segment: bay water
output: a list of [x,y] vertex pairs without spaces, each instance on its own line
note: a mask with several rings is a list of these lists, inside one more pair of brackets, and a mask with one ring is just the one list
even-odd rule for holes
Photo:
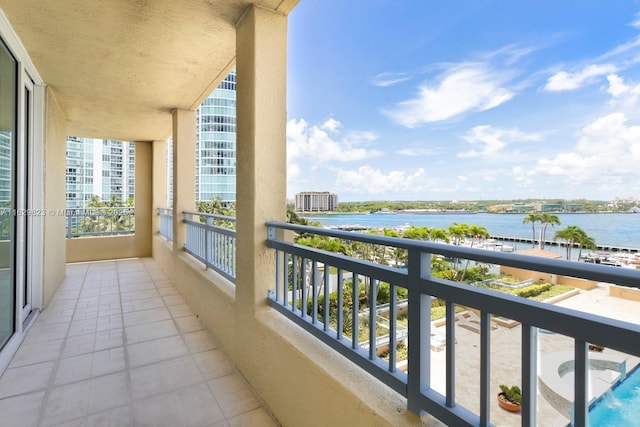
[[[491,236],[522,238],[532,239],[532,228],[530,223],[522,223],[527,214],[503,214],[481,213],[472,214],[440,213],[419,214],[405,213],[392,214],[306,214],[302,215],[310,221],[317,221],[326,227],[333,227],[347,225],[358,225],[369,228],[378,228],[383,227],[392,228],[412,225],[420,227],[441,228],[445,229],[455,222],[459,224],[466,223],[485,227]],[[601,246],[615,246],[627,248],[640,248],[640,214],[626,213],[601,213],[597,214],[583,213],[558,213],[561,224],[547,227],[546,240],[550,241],[557,230],[573,225],[581,228]],[[530,248],[531,244],[521,243],[511,244],[516,246],[516,250]],[[538,237],[540,224],[536,223],[536,240]]]

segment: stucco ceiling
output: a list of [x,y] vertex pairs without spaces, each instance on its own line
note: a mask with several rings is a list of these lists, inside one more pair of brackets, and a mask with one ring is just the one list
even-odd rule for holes
[[0,6],[23,43],[43,80],[52,88],[58,103],[66,116],[69,135],[126,140],[164,140],[171,134],[171,111],[176,108],[195,109],[233,67],[235,58],[235,26],[251,3],[287,14],[299,0],[6,0],[0,0]]

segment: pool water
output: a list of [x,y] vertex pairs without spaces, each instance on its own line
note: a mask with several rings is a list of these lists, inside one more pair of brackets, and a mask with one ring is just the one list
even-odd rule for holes
[[589,412],[589,426],[594,427],[617,427],[640,426],[640,369],[634,369],[619,385],[606,393],[601,399],[596,402],[594,406]]

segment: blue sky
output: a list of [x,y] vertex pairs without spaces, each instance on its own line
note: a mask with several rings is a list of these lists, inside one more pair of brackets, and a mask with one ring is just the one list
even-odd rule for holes
[[607,200],[617,197],[640,197],[640,1],[480,1],[302,0],[289,16],[287,153],[288,161],[288,197],[305,190],[337,192],[341,201],[374,200],[465,200],[535,198],[579,198]]

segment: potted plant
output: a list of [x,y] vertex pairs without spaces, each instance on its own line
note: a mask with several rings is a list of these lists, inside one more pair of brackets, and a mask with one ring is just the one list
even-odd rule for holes
[[504,409],[513,412],[520,412],[521,408],[521,389],[517,386],[513,386],[509,387],[503,384],[501,384],[500,386],[501,392],[497,395],[499,406]]
[[589,351],[600,352],[604,351],[605,347],[601,345],[595,344],[591,344],[591,342],[588,346]]

